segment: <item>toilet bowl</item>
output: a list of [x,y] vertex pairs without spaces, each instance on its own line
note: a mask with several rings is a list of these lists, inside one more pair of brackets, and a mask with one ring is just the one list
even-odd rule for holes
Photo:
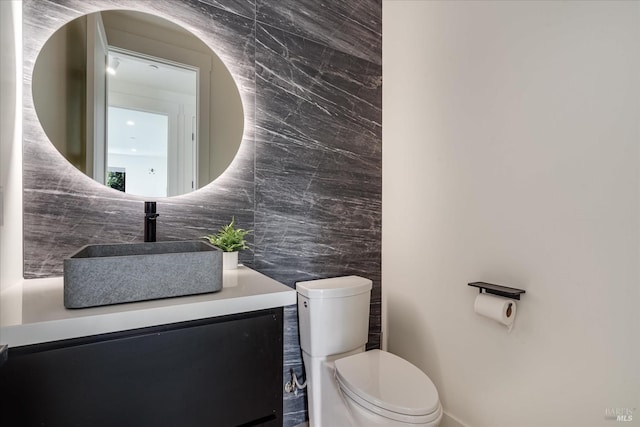
[[427,375],[418,368],[402,358],[381,350],[364,351],[368,335],[369,304],[372,281],[355,275],[296,283],[300,339],[308,387],[309,422],[311,427],[384,426],[396,427],[405,426],[437,427],[442,417],[442,409],[436,388]]

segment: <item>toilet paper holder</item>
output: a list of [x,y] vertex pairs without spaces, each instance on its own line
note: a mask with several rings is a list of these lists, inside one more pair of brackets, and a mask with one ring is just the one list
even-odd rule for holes
[[483,289],[487,293],[504,297],[513,299],[520,300],[520,294],[526,293],[525,290],[499,285],[483,282],[473,282],[468,284],[468,286],[476,287],[479,288],[479,293],[483,293]]

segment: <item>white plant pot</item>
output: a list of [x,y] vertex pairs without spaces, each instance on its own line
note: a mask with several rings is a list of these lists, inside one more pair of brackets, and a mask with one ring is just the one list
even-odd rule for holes
[[236,251],[234,252],[223,252],[223,270],[226,270],[237,269],[238,265],[238,252]]

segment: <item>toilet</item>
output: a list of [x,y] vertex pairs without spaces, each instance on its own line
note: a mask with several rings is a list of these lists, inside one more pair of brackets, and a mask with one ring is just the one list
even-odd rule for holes
[[369,307],[372,281],[358,276],[344,276],[296,283],[300,339],[306,373],[310,427],[389,426],[437,427],[442,417],[442,410],[437,390],[429,377],[418,368],[402,358],[381,350],[364,351],[368,335]]

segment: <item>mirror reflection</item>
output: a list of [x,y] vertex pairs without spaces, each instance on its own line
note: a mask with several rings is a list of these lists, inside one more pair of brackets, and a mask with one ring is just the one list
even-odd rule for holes
[[148,197],[164,197],[182,194],[201,188],[219,176],[233,160],[243,136],[243,112],[239,92],[228,70],[208,46],[184,29],[163,19],[147,14],[128,11],[104,11],[81,17],[66,24],[47,41],[36,60],[33,77],[33,95],[36,112],[46,134],[57,149],[78,169],[95,180],[117,190]]

